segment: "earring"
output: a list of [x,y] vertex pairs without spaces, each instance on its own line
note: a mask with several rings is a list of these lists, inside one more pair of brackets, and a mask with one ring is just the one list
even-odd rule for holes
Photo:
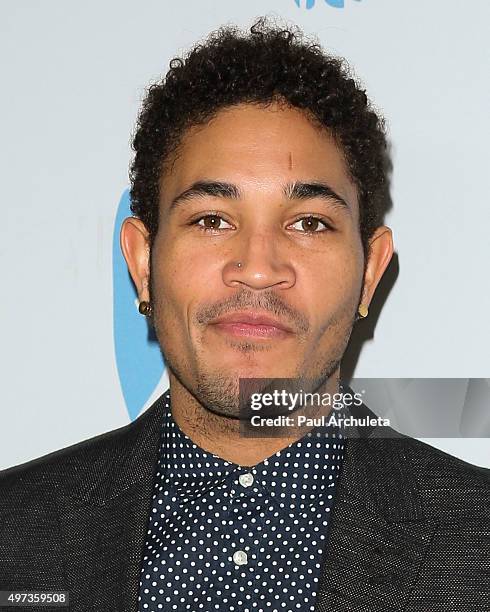
[[138,307],[139,313],[145,316],[150,317],[152,313],[152,309],[151,304],[147,301],[141,301]]
[[237,262],[237,264],[236,264],[238,268],[242,267],[242,263],[241,262]]
[[367,317],[368,313],[368,306],[364,304],[360,304],[358,308],[358,313],[361,319]]

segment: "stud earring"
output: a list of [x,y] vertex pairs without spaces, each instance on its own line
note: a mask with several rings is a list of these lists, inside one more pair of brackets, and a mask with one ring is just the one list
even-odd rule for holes
[[364,304],[360,304],[358,308],[358,313],[361,319],[367,317],[368,313],[368,306]]
[[238,268],[242,267],[242,263],[241,262],[237,262],[237,264],[236,264]]
[[151,304],[147,301],[141,301],[138,307],[139,313],[145,316],[150,317],[152,313],[152,309]]

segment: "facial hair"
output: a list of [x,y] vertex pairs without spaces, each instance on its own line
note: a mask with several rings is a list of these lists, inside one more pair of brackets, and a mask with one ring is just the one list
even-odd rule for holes
[[[155,302],[150,273],[149,291],[155,317],[155,329],[168,368],[199,404],[209,412],[217,416],[236,420],[248,419],[250,414],[240,401],[240,383],[238,377],[227,376],[219,372],[206,370],[205,355],[198,356],[199,372],[193,380],[189,380],[189,373],[182,370],[170,354],[166,355],[164,349],[164,340],[158,332],[158,319],[164,310]],[[309,321],[301,312],[290,307],[273,290],[260,293],[244,290],[223,301],[200,308],[195,315],[194,323],[203,330],[208,325],[210,320],[231,311],[246,309],[258,309],[268,311],[274,315],[282,317],[291,323],[299,338],[307,338],[310,327]],[[302,364],[290,378],[305,379],[304,392],[314,392],[322,387],[331,377],[338,368],[351,334],[355,319],[348,306],[344,305],[340,312],[336,313],[323,327],[322,334],[329,334],[335,338],[335,344],[329,348],[327,357],[323,363],[321,359],[315,364],[314,375],[306,371]],[[239,341],[235,345],[236,350],[241,350],[245,354],[251,354],[268,348],[255,342]],[[282,409],[278,405],[276,415],[281,414]],[[268,379],[264,379],[264,385],[268,384]],[[260,392],[259,388],[254,388],[254,392]]]

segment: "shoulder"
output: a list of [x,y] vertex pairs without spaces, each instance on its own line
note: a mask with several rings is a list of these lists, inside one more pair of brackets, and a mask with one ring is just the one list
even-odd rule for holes
[[485,467],[475,465],[452,455],[420,440],[405,435],[403,438],[406,449],[411,454],[411,459],[421,471],[421,475],[430,478],[440,476],[455,479],[458,484],[465,485],[473,483],[477,486],[481,485],[487,488],[490,484],[490,469]]
[[164,410],[164,403],[162,395],[154,404],[132,423],[29,462],[0,472],[0,581],[15,583],[16,576],[22,576],[25,569],[30,574],[23,577],[25,585],[31,580],[33,568],[37,569],[39,579],[55,580],[64,573],[61,529],[68,508],[101,508],[109,500],[130,489],[137,483],[149,481],[155,461]]
[[162,396],[135,421],[123,426],[25,463],[0,471],[0,508],[30,502],[36,499],[48,500],[59,493],[68,496],[90,491],[115,463],[123,464],[133,449],[155,437],[163,411]]
[[460,459],[417,439],[405,436],[400,442],[402,451],[406,456],[427,514],[448,517],[475,514],[490,521],[490,470],[484,467],[477,466]]
[[[374,496],[382,506],[390,505],[398,510],[400,515],[413,514],[435,519],[448,520],[474,516],[486,524],[490,523],[490,470],[470,463],[449,454],[422,441],[404,434],[389,426],[375,424],[369,428],[354,432],[354,438],[359,437],[359,441],[352,440],[356,466],[353,475],[359,485],[364,479],[369,482],[367,489],[374,488],[375,492]],[[372,418],[376,422],[376,414],[363,404],[354,411],[354,416]]]

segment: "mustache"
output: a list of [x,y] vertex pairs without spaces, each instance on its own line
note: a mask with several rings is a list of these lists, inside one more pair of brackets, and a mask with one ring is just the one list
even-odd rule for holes
[[296,330],[301,333],[307,333],[310,327],[309,322],[305,315],[296,309],[287,304],[272,290],[260,293],[255,293],[245,289],[223,300],[221,300],[210,305],[203,305],[197,311],[195,316],[197,323],[204,326],[214,319],[230,312],[247,309],[252,310],[259,310],[270,313],[278,317],[283,317]]

